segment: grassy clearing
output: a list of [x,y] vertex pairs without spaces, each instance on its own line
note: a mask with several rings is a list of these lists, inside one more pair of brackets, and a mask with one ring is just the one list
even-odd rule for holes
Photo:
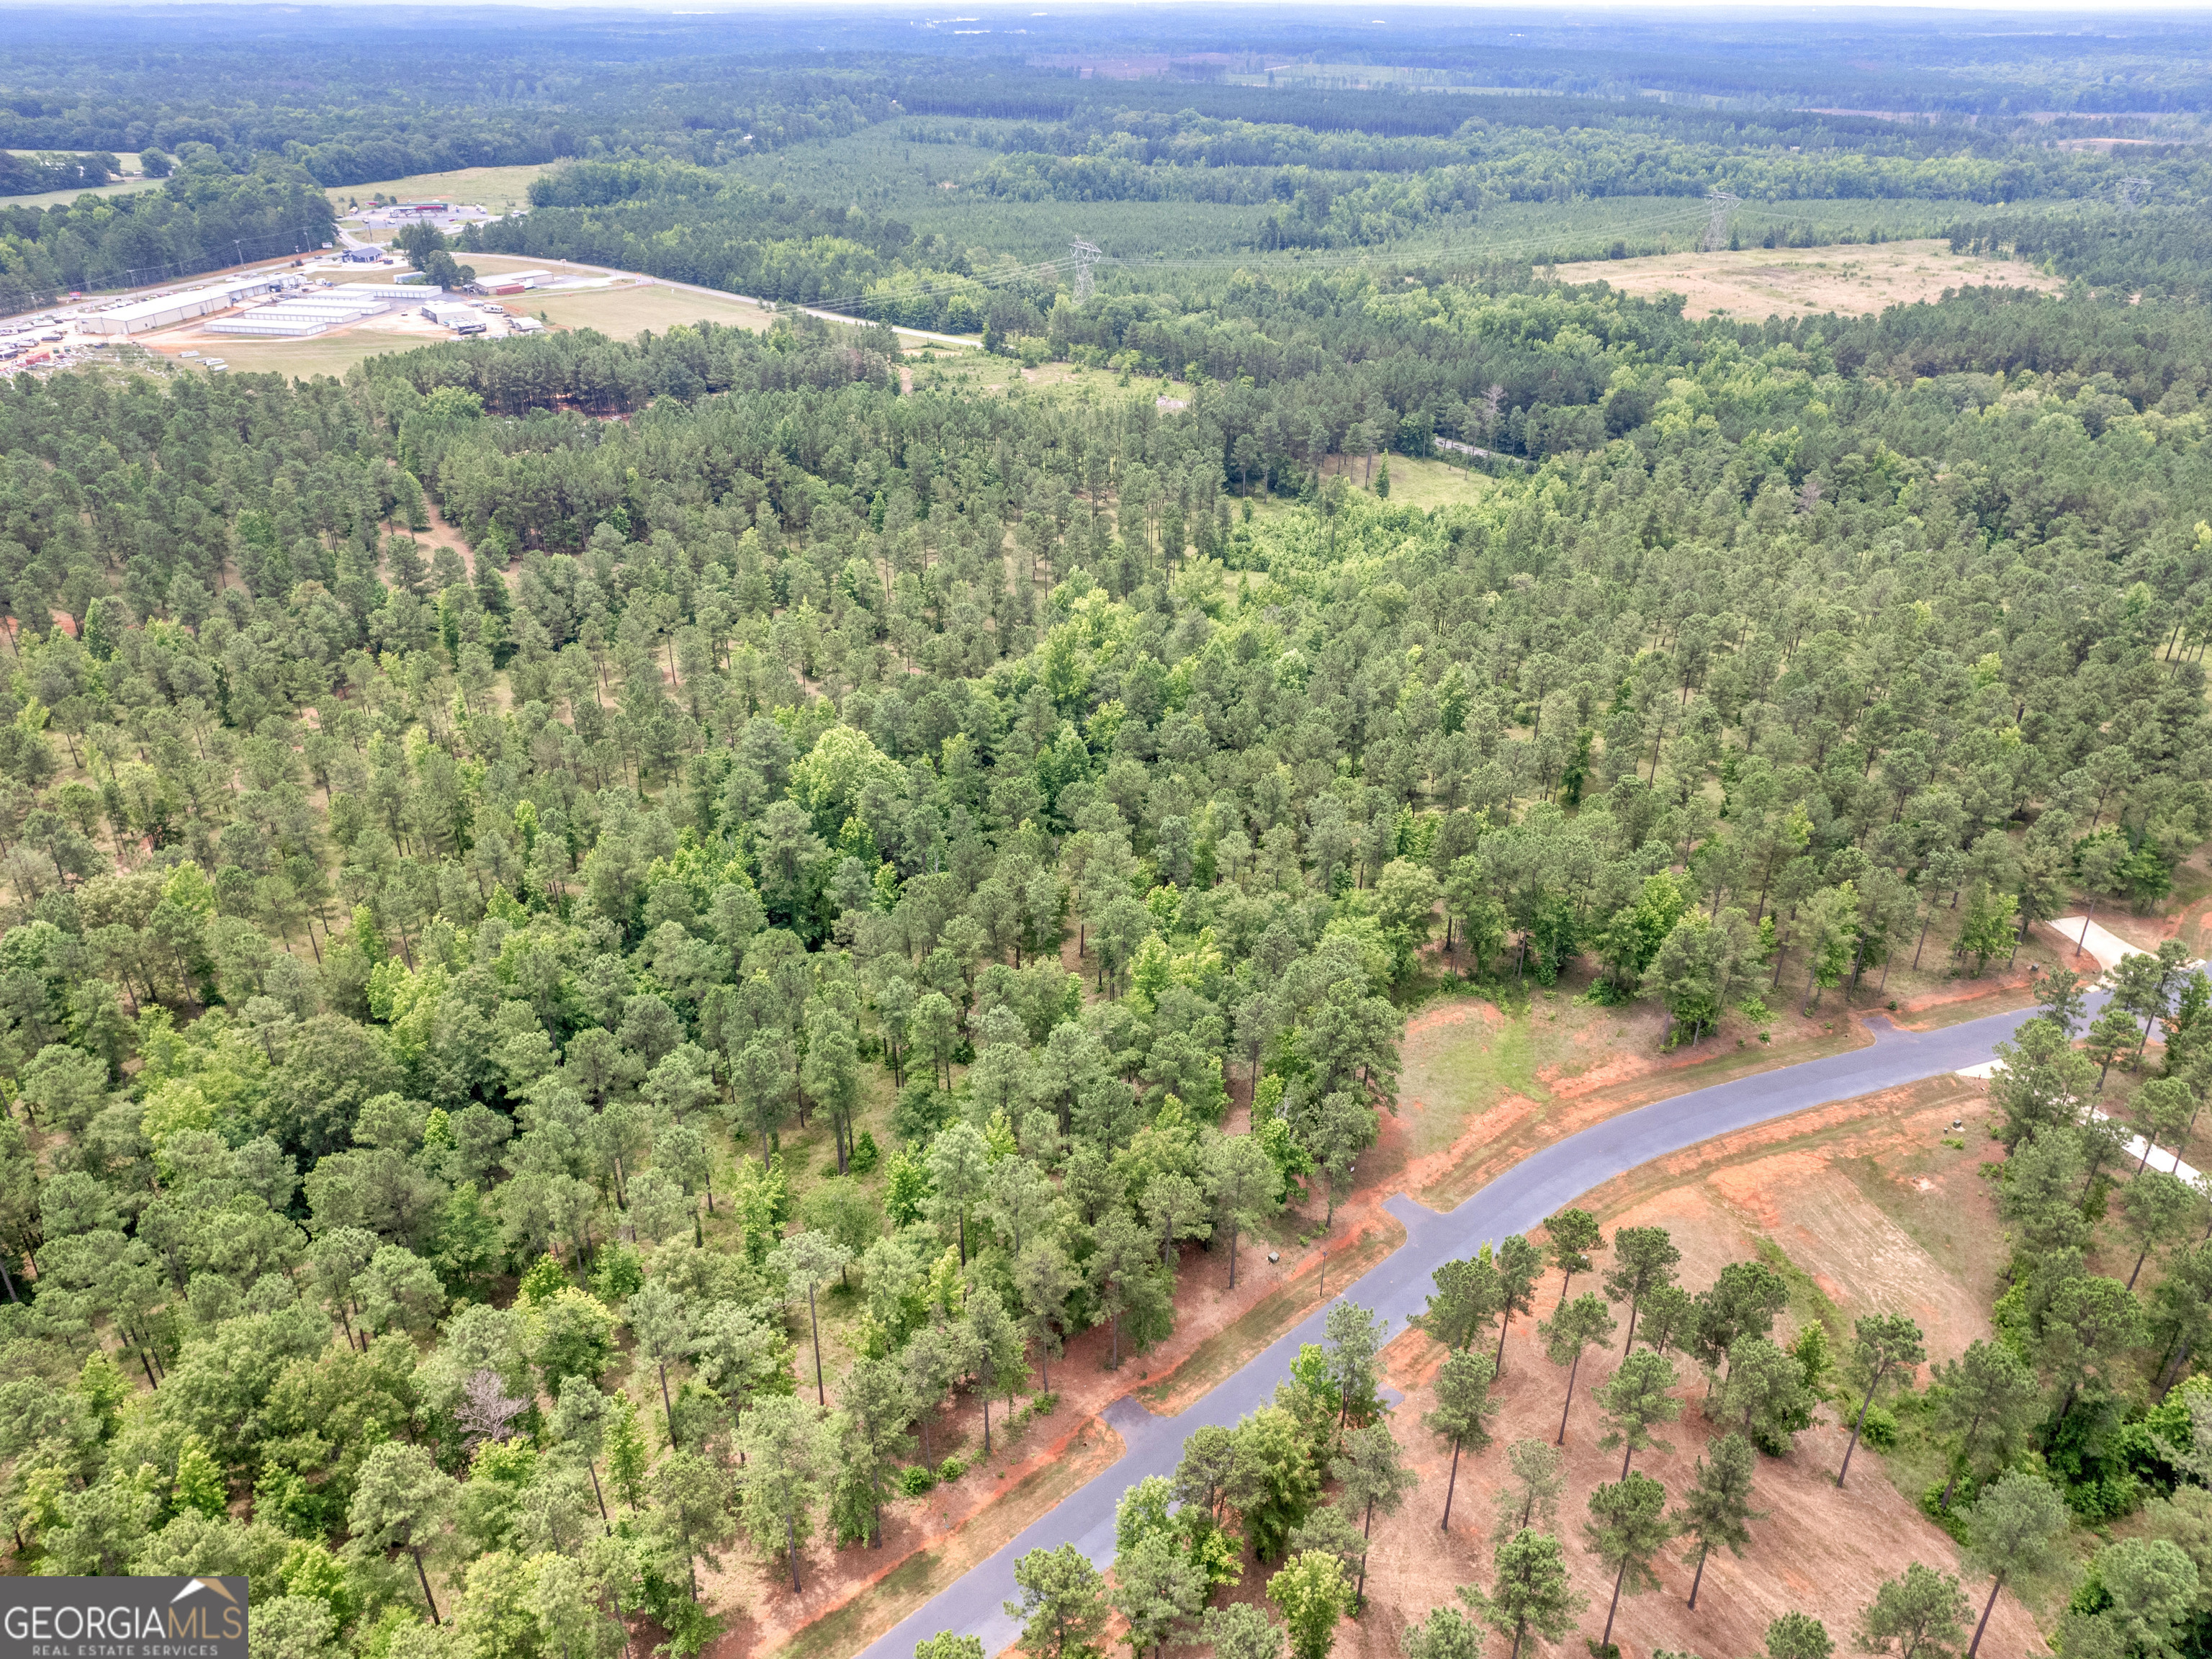
[[376,193],[403,200],[445,198],[458,205],[477,205],[494,212],[527,205],[530,182],[551,168],[532,166],[472,167],[332,188],[325,192],[334,207],[343,212],[365,206]]
[[1617,289],[1638,295],[1679,294],[1686,298],[1686,315],[1695,319],[1720,313],[1748,318],[1868,313],[1897,304],[1934,300],[1947,288],[1992,284],[2057,292],[2064,283],[2019,260],[1981,258],[1954,254],[1948,241],[1929,238],[1878,244],[1801,248],[1720,250],[1563,266],[1559,274],[1568,282],[1604,281]]
[[[1459,1147],[1449,1164],[1429,1170],[1413,1194],[1439,1211],[1456,1206],[1513,1158],[1550,1139],[1616,1112],[1747,1075],[1848,1050],[1869,1040],[1856,1021],[1808,1022],[1784,1017],[1772,1022],[1771,1044],[1756,1042],[1757,1031],[1735,1015],[1690,1055],[1659,1060],[1660,1017],[1647,1005],[1620,1009],[1595,1006],[1565,982],[1522,1001],[1501,988],[1498,1005],[1464,991],[1448,992],[1420,1009],[1408,1024],[1400,1088],[1400,1115],[1408,1126],[1401,1158],[1414,1160]],[[1459,1146],[1478,1119],[1503,1107],[1485,1134]],[[1386,1182],[1397,1173],[1393,1165],[1377,1171]]]
[[[279,340],[223,339],[198,346],[204,356],[222,358],[233,374],[279,373],[293,379],[309,380],[323,375],[341,379],[356,364],[376,354],[411,349],[435,341],[416,336],[357,329],[307,339]],[[178,362],[179,369],[200,372],[195,362]]]
[[771,325],[775,313],[733,298],[714,297],[657,284],[540,296],[533,294],[510,296],[503,301],[514,312],[539,317],[562,327],[594,329],[616,338],[628,339],[644,329],[661,332],[672,327],[706,321],[763,332]]
[[[1955,1089],[1930,1089],[1923,1098],[1931,1103],[1953,1099],[1965,1124],[1963,1131],[1911,1151],[1877,1160],[1869,1157],[1841,1158],[1835,1165],[1863,1196],[1961,1284],[1993,1299],[2007,1255],[2003,1239],[1992,1234],[1972,1209],[1944,1201],[1942,1177],[1979,1161],[1988,1143],[1983,1091],[1972,1085],[1959,1082]],[[1924,1179],[1929,1183],[1924,1190],[1916,1183]]]
[[41,210],[71,204],[83,196],[109,197],[128,195],[159,188],[162,181],[139,177],[131,177],[89,190],[66,190],[1,198],[0,206]]
[[1442,506],[1473,503],[1499,488],[1497,477],[1440,459],[1417,459],[1405,456],[1377,454],[1371,467],[1364,456],[1329,456],[1322,459],[1323,476],[1344,476],[1353,489],[1373,495],[1382,469],[1387,462],[1390,504],[1428,510]]

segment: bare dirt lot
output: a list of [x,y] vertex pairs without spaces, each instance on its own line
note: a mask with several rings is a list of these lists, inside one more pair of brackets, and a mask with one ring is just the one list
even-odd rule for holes
[[1559,273],[1566,282],[1603,282],[1636,295],[1680,294],[1686,297],[1685,315],[1694,319],[1723,313],[1747,319],[1875,313],[1895,304],[1936,300],[1945,289],[1993,285],[2059,291],[2064,283],[2019,260],[1980,258],[1954,254],[1944,240],[1930,239],[1826,247],[1727,250],[1561,266]]
[[[1987,1138],[1983,1085],[1945,1078],[1856,1101],[1706,1145],[1626,1176],[1589,1196],[1606,1226],[1664,1224],[1684,1251],[1680,1282],[1701,1289],[1727,1261],[1777,1252],[1804,1290],[1777,1332],[1785,1340],[1808,1319],[1841,1324],[1866,1311],[1909,1311],[1923,1324],[1931,1352],[1947,1355],[1986,1331],[1987,1281],[1996,1269],[1989,1186],[1976,1171],[1997,1149]],[[1718,1553],[1708,1562],[1695,1613],[1686,1606],[1692,1565],[1677,1545],[1656,1563],[1661,1590],[1624,1601],[1613,1635],[1627,1659],[1646,1659],[1656,1649],[1721,1656],[1758,1651],[1766,1624],[1785,1610],[1814,1613],[1844,1647],[1855,1619],[1880,1583],[1914,1560],[1958,1571],[1958,1549],[1888,1479],[1881,1456],[1862,1445],[1844,1491],[1833,1483],[1846,1437],[1844,1409],[1831,1402],[1788,1456],[1759,1461],[1752,1542],[1741,1559]],[[1565,1379],[1544,1357],[1531,1319],[1510,1332],[1492,1449],[1462,1460],[1449,1534],[1439,1530],[1449,1449],[1420,1427],[1443,1350],[1419,1332],[1404,1333],[1385,1353],[1390,1382],[1406,1394],[1391,1420],[1422,1481],[1399,1516],[1376,1520],[1368,1573],[1369,1611],[1338,1629],[1337,1654],[1395,1659],[1406,1626],[1490,1577],[1492,1497],[1503,1485],[1504,1447],[1518,1437],[1554,1438]],[[1620,1474],[1620,1452],[1598,1448],[1603,1425],[1592,1395],[1618,1364],[1618,1348],[1583,1362],[1567,1433],[1567,1490],[1558,1519],[1577,1589],[1589,1599],[1576,1633],[1553,1650],[1569,1654],[1601,1628],[1612,1582],[1581,1543],[1589,1492]],[[1693,1480],[1697,1457],[1721,1428],[1702,1417],[1695,1370],[1685,1362],[1684,1417],[1662,1432],[1671,1449],[1639,1454],[1635,1464],[1678,1498]],[[2030,1654],[2043,1646],[2029,1609],[2008,1595],[2001,1600],[1984,1642],[1990,1651]],[[1268,1571],[1247,1559],[1245,1579],[1229,1599],[1259,1601]],[[1537,1313],[1549,1314],[1561,1290],[1556,1273],[1538,1287]]]

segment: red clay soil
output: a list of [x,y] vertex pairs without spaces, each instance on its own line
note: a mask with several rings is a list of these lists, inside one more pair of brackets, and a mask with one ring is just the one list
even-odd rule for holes
[[[1694,1564],[1679,1542],[1654,1563],[1661,1589],[1622,1600],[1612,1636],[1626,1659],[1645,1659],[1660,1649],[1723,1658],[1761,1650],[1765,1626],[1785,1611],[1804,1611],[1821,1620],[1844,1651],[1857,1617],[1880,1585],[1916,1559],[1954,1573],[1960,1569],[1958,1547],[1899,1494],[1863,1444],[1855,1456],[1848,1486],[1838,1492],[1834,1479],[1846,1437],[1832,1407],[1784,1458],[1759,1458],[1753,1500],[1765,1511],[1741,1559],[1718,1551],[1707,1561],[1695,1613],[1686,1607]],[[1505,1484],[1504,1446],[1519,1438],[1555,1439],[1565,1378],[1544,1358],[1531,1322],[1516,1322],[1498,1387],[1493,1446],[1461,1457],[1449,1534],[1439,1528],[1450,1463],[1449,1446],[1420,1427],[1443,1350],[1418,1331],[1407,1333],[1388,1350],[1389,1379],[1406,1395],[1392,1425],[1421,1482],[1395,1516],[1376,1516],[1367,1561],[1367,1610],[1337,1628],[1334,1652],[1341,1659],[1400,1659],[1405,1628],[1439,1606],[1462,1607],[1456,1587],[1490,1584],[1494,1496]],[[1575,1589],[1588,1600],[1572,1633],[1550,1649],[1533,1640],[1522,1651],[1575,1655],[1602,1630],[1613,1579],[1584,1547],[1582,1530],[1591,1492],[1620,1475],[1621,1453],[1598,1446],[1605,1427],[1592,1395],[1618,1364],[1618,1351],[1584,1360],[1567,1432],[1567,1488],[1553,1528],[1562,1536]],[[1727,1430],[1704,1419],[1692,1383],[1682,1419],[1662,1431],[1670,1449],[1640,1453],[1634,1464],[1679,1498],[1694,1480],[1696,1460],[1711,1438]],[[2040,1652],[2044,1643],[2027,1610],[2009,1596],[2001,1597],[1984,1645],[1992,1654]],[[1267,1574],[1247,1553],[1242,1582],[1216,1601],[1263,1603]],[[1196,1643],[1170,1647],[1176,1659],[1198,1659],[1206,1650]],[[1986,1583],[1968,1577],[1963,1585],[1978,1611]],[[1538,1297],[1542,1312],[1559,1294],[1556,1275]]]
[[[1709,1083],[1866,1044],[1871,1038],[1855,1020],[1832,1036],[1824,1033],[1783,1050],[1719,1051],[1661,1060],[1640,1069],[1629,1056],[1595,1069],[1607,1075],[1593,1084],[1580,1077],[1564,1080],[1546,1102],[1513,1092],[1473,1116],[1455,1142],[1422,1158],[1397,1154],[1393,1185],[1437,1209],[1451,1208],[1499,1174],[1542,1147],[1618,1115]],[[1392,1162],[1395,1125],[1386,1117],[1377,1148],[1381,1162]]]
[[[1933,1213],[1964,1212],[1966,1224],[1994,1237],[1987,1185],[1974,1171],[1996,1149],[1985,1138],[1979,1086],[1940,1079],[1727,1137],[1609,1182],[1585,1200],[1608,1224],[1668,1224],[1683,1251],[1682,1283],[1697,1288],[1770,1232],[1848,1316],[1877,1307],[1912,1312],[1928,1331],[1931,1352],[1948,1355],[1987,1331],[1986,1306],[1858,1189],[1868,1163],[1908,1164],[1964,1115],[1969,1148],[1929,1175],[1886,1176]],[[1917,1559],[1948,1572],[1960,1570],[1958,1548],[1899,1492],[1869,1447],[1860,1446],[1845,1490],[1833,1484],[1847,1433],[1830,1405],[1786,1457],[1759,1459],[1754,1503],[1766,1511],[1741,1560],[1721,1553],[1708,1561],[1696,1613],[1686,1606],[1692,1565],[1678,1545],[1656,1564],[1661,1590],[1623,1601],[1613,1638],[1628,1659],[1664,1650],[1726,1657],[1759,1650],[1766,1624],[1786,1610],[1820,1617],[1841,1647],[1877,1586]],[[1534,1320],[1516,1320],[1508,1338],[1492,1449],[1462,1457],[1449,1536],[1439,1530],[1450,1451],[1419,1425],[1443,1350],[1418,1330],[1403,1333],[1385,1352],[1387,1376],[1405,1395],[1391,1422],[1422,1482],[1398,1516],[1375,1519],[1366,1613],[1338,1630],[1337,1655],[1397,1659],[1405,1627],[1437,1605],[1457,1605],[1455,1586],[1489,1583],[1493,1494],[1504,1483],[1503,1447],[1514,1439],[1558,1435],[1565,1376],[1544,1358]],[[1598,1448],[1605,1427],[1593,1395],[1619,1363],[1618,1348],[1584,1359],[1567,1431],[1568,1491],[1558,1521],[1577,1589],[1589,1599],[1574,1633],[1553,1650],[1571,1654],[1602,1629],[1612,1581],[1582,1545],[1589,1492],[1620,1474],[1620,1452]],[[1684,1418],[1662,1432],[1672,1450],[1641,1453],[1634,1463],[1679,1498],[1694,1479],[1696,1456],[1725,1427],[1705,1419],[1694,1368],[1678,1359],[1686,1374]],[[1993,1616],[1984,1649],[2006,1655],[2040,1652],[2043,1642],[2027,1610],[2008,1596]],[[1247,1557],[1244,1581],[1224,1599],[1261,1601],[1267,1574]],[[1538,1287],[1537,1316],[1551,1312],[1562,1287],[1553,1273]],[[1978,1611],[1983,1583],[1965,1583]]]
[[[801,1550],[799,1593],[793,1593],[781,1557],[764,1562],[742,1540],[732,1547],[720,1571],[701,1571],[702,1600],[726,1615],[724,1632],[708,1651],[714,1659],[781,1653],[808,1626],[842,1613],[836,1642],[840,1651],[856,1651],[902,1619],[921,1599],[1000,1545],[1023,1525],[1116,1460],[1121,1452],[1121,1437],[1104,1424],[1062,1405],[1053,1417],[1035,1420],[1014,1449],[998,1442],[991,1462],[921,1498],[886,1505],[882,1547],[833,1548],[830,1539],[819,1535]],[[981,1454],[981,1409],[966,1401],[933,1422],[932,1453],[940,1458],[957,1445],[962,1430],[972,1427],[974,1450]],[[861,1600],[898,1573],[902,1595],[880,1594],[871,1602]],[[1007,1494],[1014,1494],[1011,1514],[988,1513]],[[910,1570],[927,1553],[937,1558],[921,1576]]]
[[[1249,1315],[1269,1327],[1286,1322],[1269,1317],[1279,1305],[1295,1314],[1311,1304],[1318,1290],[1319,1252],[1314,1248],[1285,1249],[1279,1264],[1267,1262],[1266,1243],[1248,1238],[1239,1244],[1237,1288],[1229,1289],[1227,1251],[1184,1246],[1179,1269],[1176,1326],[1172,1336],[1146,1355],[1123,1351],[1120,1370],[1109,1370],[1112,1332],[1103,1326],[1075,1336],[1049,1373],[1060,1401],[1053,1417],[1035,1421],[1011,1454],[996,1426],[1004,1423],[1004,1400],[993,1403],[996,1455],[989,1462],[923,1498],[886,1507],[884,1549],[836,1548],[822,1535],[801,1550],[801,1592],[793,1595],[779,1559],[769,1562],[743,1542],[733,1548],[722,1573],[702,1575],[702,1595],[708,1606],[732,1611],[727,1632],[711,1650],[714,1659],[747,1659],[782,1650],[804,1627],[835,1612],[922,1551],[937,1549],[1038,1469],[1086,1450],[1095,1455],[1107,1431],[1098,1419],[1112,1401],[1142,1389],[1153,1412],[1175,1409],[1210,1384],[1202,1376],[1178,1379],[1177,1369],[1194,1360],[1216,1380],[1242,1359],[1230,1357],[1224,1370],[1215,1338]],[[1371,1261],[1403,1239],[1402,1227],[1381,1210],[1382,1193],[1367,1191],[1339,1206],[1327,1241],[1332,1261],[1340,1265],[1354,1252]],[[980,1459],[982,1443],[981,1402],[963,1395],[929,1418],[929,1456],[936,1463],[952,1453]],[[1173,1403],[1151,1403],[1163,1389]],[[902,1612],[881,1618],[886,1629]],[[1273,1339],[1255,1335],[1254,1348]]]
[[1608,1225],[1665,1225],[1683,1253],[1680,1281],[1694,1290],[1711,1282],[1726,1262],[1752,1257],[1762,1238],[1778,1247],[1846,1319],[1870,1312],[1907,1312],[1922,1326],[1930,1354],[1947,1358],[1987,1334],[2002,1250],[1991,1184],[1979,1171],[2002,1154],[1989,1134],[1985,1085],[1943,1077],[1848,1101],[1732,1134],[1656,1161],[1604,1185],[1582,1200]]
[[[1793,1608],[1818,1616],[1844,1648],[1856,1619],[1880,1584],[1914,1559],[1955,1572],[1958,1547],[1902,1497],[1863,1446],[1843,1492],[1833,1485],[1845,1432],[1829,1420],[1799,1436],[1790,1456],[1759,1460],[1754,1502],[1769,1514],[1752,1525],[1753,1540],[1740,1561],[1722,1552],[1708,1562],[1695,1613],[1686,1607],[1692,1566],[1678,1545],[1655,1564],[1662,1589],[1623,1601],[1613,1635],[1626,1659],[1644,1659],[1657,1648],[1722,1656],[1759,1651],[1765,1625]],[[1491,1497],[1504,1483],[1504,1446],[1517,1437],[1555,1437],[1565,1378],[1544,1359],[1532,1325],[1517,1321],[1496,1396],[1500,1406],[1492,1450],[1462,1460],[1449,1535],[1439,1531],[1449,1449],[1419,1426],[1441,1349],[1418,1334],[1392,1346],[1393,1378],[1407,1394],[1393,1420],[1422,1483],[1397,1516],[1376,1519],[1369,1561],[1370,1612],[1339,1632],[1338,1655],[1395,1658],[1404,1626],[1440,1604],[1457,1605],[1455,1585],[1489,1583]],[[1620,1475],[1620,1452],[1598,1448],[1604,1427],[1591,1392],[1610,1376],[1619,1354],[1583,1365],[1568,1431],[1568,1489],[1558,1517],[1576,1588],[1589,1600],[1576,1631],[1557,1650],[1571,1653],[1602,1629],[1612,1578],[1582,1545],[1589,1492]],[[1694,1384],[1682,1419],[1662,1434],[1674,1450],[1642,1453],[1635,1464],[1678,1498],[1693,1482],[1696,1456],[1720,1428],[1702,1418]],[[2016,1602],[2002,1599],[1984,1647],[1992,1653],[2024,1654],[2041,1650],[2033,1621]],[[1554,1277],[1540,1311],[1559,1294]],[[1239,1595],[1260,1588],[1252,1574]]]
[[[1185,1246],[1181,1261],[1176,1331],[1149,1355],[1124,1354],[1120,1370],[1104,1369],[1111,1335],[1105,1328],[1081,1334],[1051,1371],[1061,1400],[1057,1416],[1032,1429],[1016,1463],[1000,1457],[954,1485],[887,1511],[885,1550],[835,1550],[819,1538],[802,1556],[803,1593],[794,1597],[775,1570],[741,1546],[714,1583],[714,1601],[742,1609],[714,1650],[715,1659],[741,1659],[778,1651],[807,1626],[844,1605],[923,1550],[936,1548],[986,1510],[1000,1492],[1017,1489],[1039,1461],[1060,1455],[1079,1429],[1096,1441],[1098,1414],[1121,1395],[1139,1389],[1155,1413],[1177,1411],[1275,1336],[1316,1286],[1319,1253],[1312,1247],[1284,1249],[1278,1264],[1266,1261],[1267,1245],[1248,1238],[1240,1248],[1238,1284],[1228,1290],[1226,1252]],[[1396,1245],[1403,1231],[1381,1208],[1384,1198],[1403,1190],[1433,1204],[1450,1204],[1539,1147],[1626,1110],[1717,1079],[1711,1074],[1783,1064],[1869,1041],[1862,1026],[1838,1009],[1826,1020],[1777,1015],[1772,1048],[1741,1052],[1710,1040],[1695,1051],[1659,1054],[1655,1024],[1649,1048],[1547,1085],[1548,1103],[1510,1094],[1469,1120],[1453,1144],[1421,1157],[1411,1153],[1408,1115],[1382,1114],[1377,1145],[1360,1159],[1362,1182],[1339,1206],[1328,1237],[1329,1255],[1348,1271],[1357,1253],[1360,1269]],[[1900,1102],[1847,1103],[1720,1143],[1711,1157],[1720,1165],[1772,1142],[1857,1121],[1896,1117]],[[1698,1261],[1685,1282],[1707,1283],[1721,1262],[1749,1254],[1753,1217],[1724,1218],[1725,1230],[1686,1224],[1677,1236]],[[932,1458],[981,1451],[981,1410],[973,1398],[963,1398],[932,1419]],[[1407,1023],[1407,1044],[1472,1021],[1496,1026],[1504,1018],[1489,1002],[1455,997],[1419,1012]],[[1942,1346],[1970,1314],[1963,1300],[1957,1308],[1926,1309],[1932,1342]],[[1869,1466],[1863,1492],[1856,1478],[1844,1504],[1867,1504],[1877,1486],[1886,1501],[1901,1504],[1878,1470]],[[1656,1164],[1650,1173],[1680,1181],[1709,1162],[1703,1151]],[[1442,1564],[1407,1545],[1403,1571],[1427,1585]],[[1585,1200],[1618,1210],[1649,1196],[1641,1188],[1622,1187]],[[1387,1574],[1381,1553],[1386,1523],[1395,1538],[1409,1522],[1377,1521],[1378,1554],[1370,1597]],[[1970,984],[1972,998],[1993,997],[2009,987],[1996,975]],[[1831,1297],[1842,1303],[1841,1284],[1812,1260],[1806,1265]],[[1232,1112],[1241,1121],[1249,1109],[1241,1077],[1231,1079]],[[1401,1439],[1421,1437],[1414,1418],[1400,1412]],[[1735,1179],[1722,1170],[1712,1190],[1723,1201]],[[1523,1369],[1541,1366],[1540,1356],[1530,1348]],[[1899,1512],[1940,1540],[1908,1507]],[[1851,1156],[1872,1156],[1877,1136]],[[1343,1644],[1356,1639],[1347,1628],[1339,1650],[1365,1651]],[[1578,1504],[1595,1478],[1577,1488]],[[1687,1199],[1652,1200],[1660,1207]],[[1062,1424],[1055,1439],[1039,1437]],[[1462,1503],[1469,1472],[1462,1467]]]

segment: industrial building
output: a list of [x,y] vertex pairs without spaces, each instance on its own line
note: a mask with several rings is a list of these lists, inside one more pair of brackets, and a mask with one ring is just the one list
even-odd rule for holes
[[397,292],[362,284],[313,292],[246,310],[235,316],[218,319],[207,325],[207,332],[254,337],[307,337],[389,311],[398,302]]
[[553,272],[543,269],[521,271],[489,274],[479,277],[475,285],[477,290],[486,295],[497,295],[519,293],[545,285],[556,280]]
[[419,313],[430,321],[459,332],[481,333],[486,331],[486,325],[482,315],[472,305],[453,301],[434,301],[421,307]]
[[126,336],[166,327],[226,309],[246,299],[298,288],[301,279],[288,274],[242,278],[131,301],[82,316],[77,324],[81,332]]

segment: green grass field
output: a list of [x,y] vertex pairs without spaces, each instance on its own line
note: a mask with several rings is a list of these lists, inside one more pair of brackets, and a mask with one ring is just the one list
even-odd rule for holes
[[[357,330],[301,340],[224,340],[222,343],[200,346],[204,357],[222,357],[231,373],[280,373],[295,379],[307,380],[324,375],[341,379],[353,365],[373,355],[413,349],[435,342],[421,337]],[[194,361],[179,361],[179,370],[204,373]]]
[[133,194],[160,187],[161,181],[135,176],[88,191],[66,190],[26,196],[0,198],[0,205],[15,208],[44,209],[70,204],[85,195],[105,197]]
[[659,332],[679,325],[711,321],[726,325],[765,331],[773,319],[773,313],[733,298],[711,297],[658,284],[562,295],[509,296],[501,302],[518,313],[538,316],[561,326],[592,328],[616,338],[629,338],[643,329]]
[[326,192],[334,207],[343,212],[356,205],[365,206],[374,195],[380,194],[402,200],[447,198],[459,205],[478,205],[495,213],[509,207],[526,206],[529,182],[549,169],[536,165],[467,168],[337,187]]
[[[732,326],[765,330],[772,314],[738,301],[685,293],[657,285],[545,296],[511,296],[502,303],[517,314],[540,315],[562,327],[596,329],[615,338],[628,339],[647,328],[658,333],[677,325],[709,320]],[[358,328],[304,340],[243,340],[200,347],[205,355],[222,357],[234,373],[280,373],[302,380],[325,374],[341,378],[353,365],[373,355],[414,349],[440,342],[434,338]],[[504,262],[502,269],[521,268],[527,261]],[[359,280],[380,280],[371,273]]]

